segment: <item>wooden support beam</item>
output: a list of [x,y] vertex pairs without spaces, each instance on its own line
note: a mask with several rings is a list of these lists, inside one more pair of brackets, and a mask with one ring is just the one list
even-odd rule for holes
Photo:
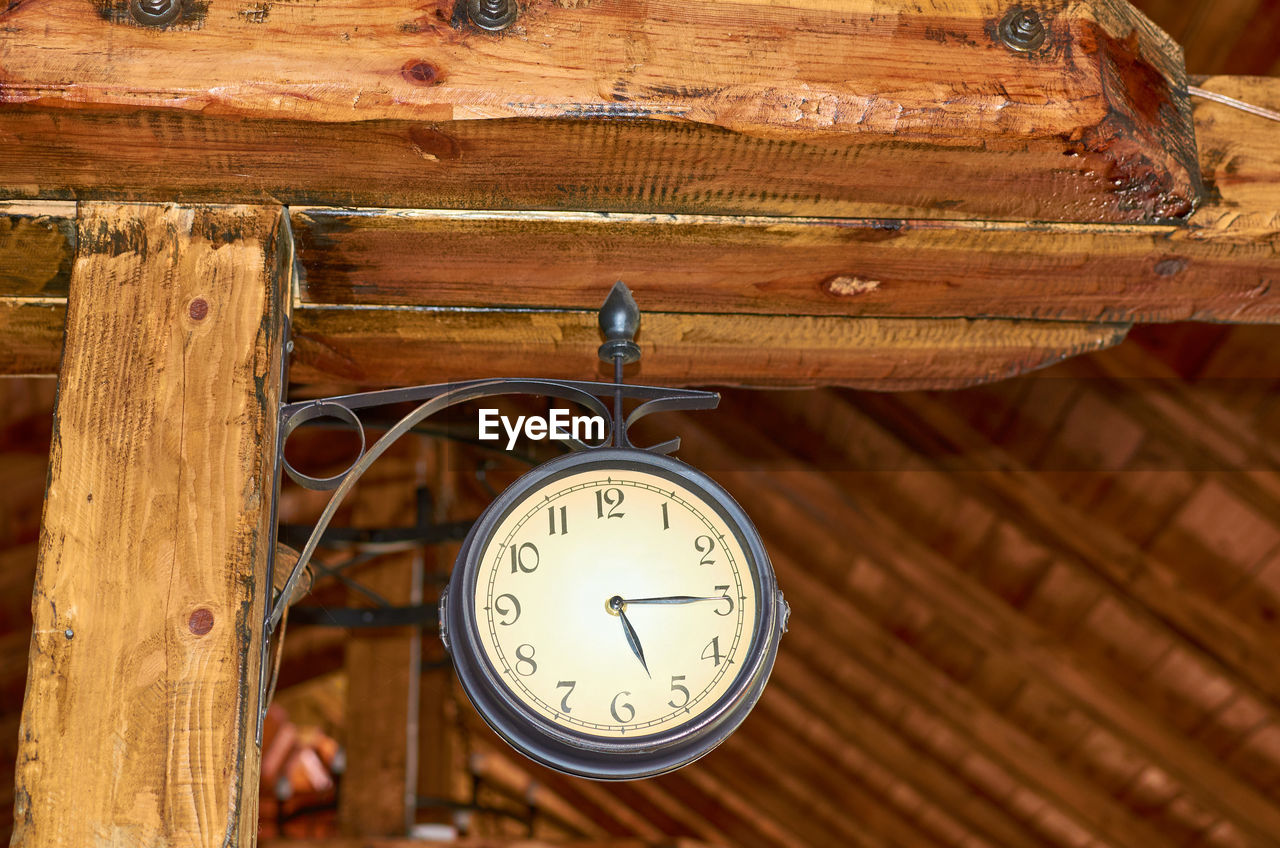
[[[956,319],[864,319],[785,316],[647,313],[639,340],[646,356],[635,379],[674,385],[814,386],[839,385],[886,391],[958,387],[1007,378],[1121,342],[1129,330],[1128,324]],[[598,379],[604,375],[594,363],[599,340],[595,312],[567,311],[369,309],[333,307],[304,307],[294,311],[292,379],[340,389],[502,376]],[[0,376],[47,374],[56,369],[63,305],[14,299],[12,306],[0,301]]]
[[68,202],[47,202],[29,203],[0,201],[0,295],[29,297],[66,296],[76,245],[76,204]]
[[64,327],[67,310],[65,297],[46,299],[0,297],[0,376],[52,376],[57,374],[62,353]]
[[[350,632],[346,646],[347,699],[345,732],[347,763],[339,796],[339,821],[343,833],[352,836],[405,836],[414,820],[418,779],[419,668],[421,663],[421,626],[359,629]],[[352,509],[352,525],[371,527],[412,526],[416,520],[416,467],[421,449],[418,437],[410,437],[392,445],[386,463],[373,466],[361,479],[361,492]],[[362,568],[352,577],[393,606],[407,606],[422,602],[422,559],[418,551],[389,554]],[[368,605],[369,599],[351,591],[347,596],[351,605]]]
[[[299,299],[316,304],[593,308],[603,283],[623,278],[649,310],[687,312],[692,300],[705,312],[902,317],[993,317],[1096,321],[1225,320],[1239,322],[1280,322],[1280,146],[1275,145],[1273,124],[1245,112],[1199,98],[1193,106],[1202,173],[1213,191],[1185,226],[1131,226],[910,219],[860,219],[625,215],[612,214],[294,208],[291,215],[305,272]],[[1280,79],[1216,77],[1199,81],[1205,88],[1280,110]]]
[[33,609],[35,621],[18,762],[14,845],[29,848],[98,845],[251,845],[256,834],[258,673],[268,554],[273,544],[274,449],[288,283],[278,208],[85,205],[80,221],[80,252],[72,274],[66,352],[62,365]]
[[[464,797],[462,785],[469,782],[465,753],[461,743],[457,717],[458,703],[455,697],[456,677],[450,656],[435,633],[422,640],[422,662],[419,676],[417,793],[418,797],[457,801]],[[430,497],[430,520],[438,524],[453,520],[467,520],[475,515],[470,505],[460,506],[455,456],[460,446],[445,439],[427,439],[422,442],[422,472]],[[437,604],[457,556],[461,542],[452,542],[423,546],[423,603]],[[444,805],[417,810],[417,821],[452,823],[455,811]]]
[[180,18],[161,31],[136,25],[125,5],[53,0],[10,5],[0,16],[5,32],[5,78],[0,87],[0,196],[165,199],[480,208],[552,208],[733,214],[944,215],[1022,220],[1153,221],[1187,216],[1202,195],[1180,47],[1124,1],[1092,0],[1041,8],[1045,42],[1026,53],[1005,47],[998,32],[1009,5],[997,0],[922,0],[909,6],[874,0],[705,0],[701,3],[531,0],[502,36],[484,32],[457,17],[458,4],[357,0],[249,14],[231,5],[183,5]]
[[[645,307],[653,311],[889,317],[989,317],[1092,321],[1199,320],[1265,322],[1280,320],[1280,159],[1270,123],[1256,116],[1199,98],[1193,105],[1201,169],[1213,192],[1185,225],[1129,226],[909,219],[739,217],[568,212],[293,208],[290,214],[303,270],[298,293],[299,305],[593,309],[601,289],[615,279],[625,279]],[[0,203],[0,297],[64,296],[66,273],[74,253],[74,204],[53,202]],[[1205,88],[1280,110],[1280,79],[1215,77],[1199,81]]]
[[[645,356],[633,379],[668,384],[795,386],[838,384],[879,390],[950,388],[1013,376],[1077,354],[1109,347],[1124,338],[1128,325],[1030,321],[820,318],[783,316],[648,313],[638,339]],[[370,309],[326,307],[296,311],[293,379],[353,386],[388,385],[512,375],[527,376],[534,360],[538,377],[596,379],[605,374],[594,356],[600,340],[595,311],[554,311]]]

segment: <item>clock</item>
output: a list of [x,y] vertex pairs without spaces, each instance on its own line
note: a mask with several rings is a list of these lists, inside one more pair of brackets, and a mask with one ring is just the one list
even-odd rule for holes
[[507,742],[536,761],[568,774],[604,780],[649,777],[686,765],[714,748],[739,726],[759,698],[771,670],[788,613],[759,534],[738,504],[707,475],[671,457],[633,448],[606,447],[570,454],[543,464],[518,479],[490,505],[466,537],[441,605],[441,630],[463,688],[482,717]]

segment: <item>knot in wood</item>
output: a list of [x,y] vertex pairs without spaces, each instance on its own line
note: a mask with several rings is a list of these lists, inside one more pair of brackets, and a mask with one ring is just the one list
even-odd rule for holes
[[214,618],[212,611],[207,608],[199,608],[194,611],[189,618],[188,625],[190,631],[197,636],[202,636],[210,632],[213,626]]
[[402,66],[401,73],[402,77],[409,82],[418,85],[434,85],[442,81],[442,76],[438,68],[430,62],[415,59],[411,59]]

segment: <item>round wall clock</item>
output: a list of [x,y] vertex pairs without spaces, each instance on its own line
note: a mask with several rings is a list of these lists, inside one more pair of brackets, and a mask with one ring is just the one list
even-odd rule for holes
[[616,447],[591,449],[552,460],[524,475],[495,500],[473,527],[462,548],[441,607],[441,629],[465,691],[487,723],[508,742],[533,759],[563,772],[596,779],[629,779],[661,774],[689,763],[711,750],[738,727],[760,696],[773,664],[787,612],[755,526],[731,497],[705,474],[675,459],[643,450]]

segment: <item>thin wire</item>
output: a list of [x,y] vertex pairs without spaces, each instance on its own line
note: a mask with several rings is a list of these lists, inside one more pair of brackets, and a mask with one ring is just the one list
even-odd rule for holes
[[1267,119],[1280,122],[1280,112],[1245,102],[1229,96],[1194,86],[1188,86],[1189,94],[1219,103]]

